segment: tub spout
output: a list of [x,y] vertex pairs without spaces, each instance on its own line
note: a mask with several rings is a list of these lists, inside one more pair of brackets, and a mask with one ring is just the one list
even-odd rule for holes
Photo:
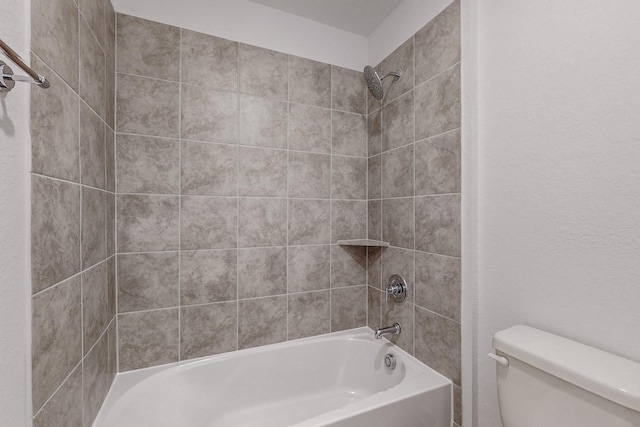
[[396,322],[391,326],[381,328],[377,328],[375,332],[375,338],[378,339],[382,339],[383,336],[389,334],[399,335],[401,333],[402,327],[401,329],[401,324],[397,322]]

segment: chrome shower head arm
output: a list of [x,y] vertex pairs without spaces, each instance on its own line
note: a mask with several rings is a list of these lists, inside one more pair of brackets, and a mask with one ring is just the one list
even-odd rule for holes
[[403,71],[401,69],[397,69],[397,70],[387,73],[380,77],[380,79],[381,81],[390,76],[393,76],[395,81],[399,80],[402,76]]

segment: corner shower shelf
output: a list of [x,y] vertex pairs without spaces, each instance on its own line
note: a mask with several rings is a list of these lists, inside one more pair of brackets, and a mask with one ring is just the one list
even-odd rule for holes
[[369,239],[357,239],[353,240],[337,240],[337,244],[341,246],[354,246],[375,247],[388,247],[390,243],[382,241]]

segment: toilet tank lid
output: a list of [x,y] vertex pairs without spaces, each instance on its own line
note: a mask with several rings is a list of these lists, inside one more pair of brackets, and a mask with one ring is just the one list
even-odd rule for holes
[[640,412],[640,364],[627,359],[566,338],[523,325],[518,325],[495,333],[493,340],[493,347],[500,352],[530,365],[572,384],[630,409]]

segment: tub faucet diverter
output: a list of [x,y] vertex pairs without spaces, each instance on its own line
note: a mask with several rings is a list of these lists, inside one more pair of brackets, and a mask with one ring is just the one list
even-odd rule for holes
[[391,326],[381,328],[377,328],[375,332],[375,338],[378,339],[382,339],[383,336],[389,334],[399,335],[401,333],[402,327],[401,329],[401,324],[398,322],[396,322]]

